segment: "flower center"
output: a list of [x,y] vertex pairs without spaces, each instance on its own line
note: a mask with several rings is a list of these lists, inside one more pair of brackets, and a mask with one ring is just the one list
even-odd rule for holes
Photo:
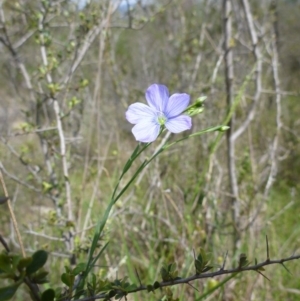
[[163,126],[165,124],[167,120],[167,119],[164,114],[160,112],[158,117],[158,121],[159,125]]

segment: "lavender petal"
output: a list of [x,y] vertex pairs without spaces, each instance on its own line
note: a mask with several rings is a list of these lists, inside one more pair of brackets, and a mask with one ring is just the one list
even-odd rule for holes
[[179,133],[183,131],[191,129],[192,124],[191,117],[186,115],[182,115],[175,117],[168,120],[165,125],[168,130],[173,133]]
[[155,119],[157,115],[156,112],[156,110],[142,103],[135,103],[131,105],[130,105],[128,109],[125,114],[126,118],[130,123],[135,124],[142,122],[146,119],[156,120]]
[[167,87],[163,85],[153,84],[146,90],[145,96],[149,106],[155,109],[160,112],[164,112],[166,106],[168,102],[169,96],[169,92]]
[[170,98],[165,109],[165,113],[168,118],[176,117],[177,116],[183,112],[187,107],[190,101],[190,97],[188,94],[184,93],[178,94],[180,93],[174,93]]
[[152,121],[150,121],[147,119],[137,124],[132,128],[132,132],[135,137],[136,140],[144,143],[153,142],[158,136],[160,128],[160,126],[159,124]]

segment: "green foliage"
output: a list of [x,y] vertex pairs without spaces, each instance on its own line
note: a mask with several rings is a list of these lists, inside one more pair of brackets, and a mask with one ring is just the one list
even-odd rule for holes
[[52,289],[48,289],[44,291],[41,296],[41,301],[53,301],[55,298],[55,291]]
[[17,290],[20,286],[25,280],[35,284],[42,284],[48,282],[47,278],[48,272],[42,269],[46,262],[48,257],[48,253],[42,250],[40,250],[35,252],[32,256],[23,258],[19,255],[12,254],[4,252],[0,254],[0,279],[7,279],[14,282],[14,283],[0,288],[0,300],[8,300],[12,298],[15,294]]
[[238,267],[240,268],[248,266],[250,263],[248,262],[246,254],[242,253],[243,254],[240,254],[239,258],[239,262]]
[[161,277],[164,282],[176,280],[181,278],[179,276],[178,278],[178,273],[176,264],[175,263],[171,263],[171,264],[166,265],[162,267],[160,271]]
[[12,285],[0,288],[0,301],[4,301],[9,300],[13,297],[21,283],[20,282]]
[[194,263],[196,272],[196,274],[199,274],[204,273],[212,269],[212,268],[213,267],[208,265],[210,260],[208,256],[204,250],[202,249],[200,249],[200,252],[196,259],[195,257]]
[[36,251],[32,256],[32,260],[28,266],[26,268],[26,274],[29,275],[30,275],[36,272],[44,266],[46,262],[48,257],[48,253],[43,250],[38,250],[40,251]]

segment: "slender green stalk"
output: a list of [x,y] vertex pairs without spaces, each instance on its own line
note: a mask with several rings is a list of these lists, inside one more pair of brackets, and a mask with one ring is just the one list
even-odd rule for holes
[[[125,164],[122,172],[115,187],[113,192],[109,203],[106,209],[102,218],[101,218],[96,226],[95,232],[89,254],[86,270],[84,274],[83,280],[84,282],[89,272],[93,267],[96,262],[99,258],[103,251],[103,247],[100,251],[95,257],[94,254],[98,244],[98,242],[102,234],[110,213],[114,205],[125,192],[137,177],[143,169],[161,153],[172,146],[180,142],[189,138],[198,136],[205,133],[221,130],[223,126],[215,126],[192,134],[182,138],[172,143],[163,145],[158,151],[154,153],[150,159],[144,161],[137,169],[131,178],[118,194],[117,193],[120,183],[124,176],[131,167],[133,162],[138,158],[140,154],[148,148],[151,143],[147,143],[141,147],[141,144],[138,144],[130,157]],[[160,134],[163,132],[161,130]],[[106,244],[104,248],[107,246]]]
[[195,300],[198,301],[203,300],[207,297],[211,295],[213,292],[222,287],[223,287],[225,283],[226,283],[237,275],[239,273],[235,273],[227,277],[222,281],[220,282],[212,288]]

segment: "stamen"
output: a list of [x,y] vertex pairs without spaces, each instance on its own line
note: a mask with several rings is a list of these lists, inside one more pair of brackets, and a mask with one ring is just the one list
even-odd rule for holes
[[164,114],[160,112],[160,115],[158,117],[158,123],[162,126],[166,123],[167,119]]

